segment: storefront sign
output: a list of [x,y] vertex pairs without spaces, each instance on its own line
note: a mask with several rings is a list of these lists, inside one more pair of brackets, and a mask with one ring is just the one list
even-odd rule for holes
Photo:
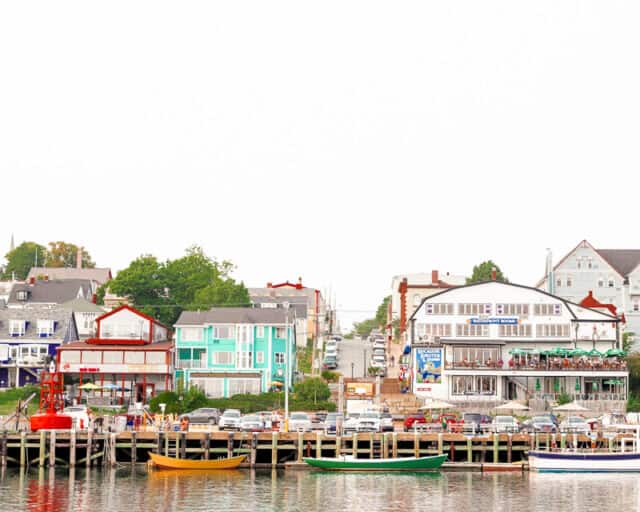
[[415,391],[420,392],[431,391],[433,384],[442,384],[442,353],[441,349],[416,348],[415,352],[416,356]]
[[467,321],[472,325],[487,325],[491,324],[504,325],[518,325],[520,319],[516,318],[472,318]]
[[349,394],[364,396],[374,396],[374,384],[370,382],[347,382],[346,385],[346,393]]

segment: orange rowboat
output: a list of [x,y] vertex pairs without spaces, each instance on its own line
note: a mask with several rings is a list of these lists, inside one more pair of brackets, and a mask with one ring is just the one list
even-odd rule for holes
[[149,456],[154,465],[158,468],[163,469],[186,470],[205,470],[228,469],[235,469],[245,460],[246,455],[220,459],[207,460],[178,459],[149,452]]

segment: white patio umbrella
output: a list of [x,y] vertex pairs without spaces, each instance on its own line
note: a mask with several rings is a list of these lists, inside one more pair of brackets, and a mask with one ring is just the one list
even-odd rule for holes
[[510,401],[494,408],[497,410],[503,411],[522,411],[529,410],[529,407],[518,402],[514,401]]
[[420,407],[419,410],[433,410],[448,409],[456,407],[449,403],[439,400],[428,400],[425,404]]
[[578,412],[582,411],[586,411],[590,410],[574,402],[571,402],[566,404],[554,407],[552,410],[561,412],[565,411],[565,412],[569,411]]

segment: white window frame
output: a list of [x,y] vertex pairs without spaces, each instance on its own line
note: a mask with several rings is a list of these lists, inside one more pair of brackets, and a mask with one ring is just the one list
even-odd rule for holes
[[285,353],[283,352],[275,352],[274,355],[274,364],[285,364]]
[[37,337],[49,337],[53,336],[54,330],[54,321],[49,319],[37,319]]
[[[234,364],[234,352],[230,351],[216,351],[212,353],[212,364],[219,365],[230,365]],[[225,357],[221,357],[219,356],[225,355]]]
[[275,338],[282,339],[286,339],[286,328],[284,327],[276,327],[276,329]]
[[203,327],[181,327],[181,341],[203,341],[204,338],[203,333]]
[[256,359],[256,364],[264,364],[264,351],[257,351],[255,355]]
[[259,338],[264,338],[265,336],[265,332],[264,325],[260,325],[256,326],[256,337]]
[[9,324],[9,332],[10,336],[15,337],[24,336],[26,328],[26,320],[10,320]]
[[[235,336],[235,330],[233,325],[213,325],[212,328],[212,337],[215,339],[233,339]],[[228,336],[221,336],[221,330],[228,330]]]

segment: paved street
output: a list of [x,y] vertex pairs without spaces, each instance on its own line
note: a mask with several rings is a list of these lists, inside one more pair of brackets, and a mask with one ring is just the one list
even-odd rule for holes
[[346,377],[352,377],[352,362],[353,364],[353,377],[364,377],[371,355],[371,344],[366,341],[357,341],[344,339],[339,346],[340,350],[339,354],[338,367],[337,371],[341,373]]

